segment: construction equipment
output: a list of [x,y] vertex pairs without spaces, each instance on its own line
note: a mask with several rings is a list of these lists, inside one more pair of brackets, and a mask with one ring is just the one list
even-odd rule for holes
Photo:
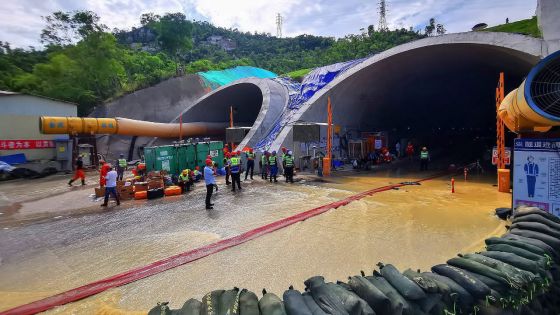
[[508,128],[515,133],[547,132],[554,126],[560,126],[560,51],[557,51],[540,61],[529,73],[527,77],[521,84],[519,88],[512,91],[504,98],[498,110],[498,114]]
[[159,123],[121,118],[91,118],[69,117],[57,117],[41,116],[39,120],[39,127],[42,134],[69,134],[73,135],[84,134],[113,134],[135,136],[155,137],[166,138],[178,138],[180,134],[183,137],[208,136],[219,136],[224,135],[227,123],[192,122],[179,124],[180,123]]

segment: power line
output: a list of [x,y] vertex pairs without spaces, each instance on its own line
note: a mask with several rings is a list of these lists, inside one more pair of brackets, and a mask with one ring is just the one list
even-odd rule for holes
[[281,14],[279,12],[276,16],[277,33],[277,37],[280,38],[282,37],[282,32],[283,18]]
[[386,1],[384,0],[380,0],[379,3],[379,21],[378,30],[380,31],[384,31],[388,30],[388,28],[386,18],[387,9],[386,6]]

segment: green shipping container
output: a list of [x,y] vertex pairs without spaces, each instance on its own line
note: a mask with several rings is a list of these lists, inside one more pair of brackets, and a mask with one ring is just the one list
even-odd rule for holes
[[155,166],[156,156],[156,152],[155,147],[145,147],[144,150],[144,159],[146,166],[147,173],[156,170]]
[[223,167],[223,142],[217,141],[211,142],[203,142],[196,144],[182,144],[154,147],[148,147],[144,148],[144,155],[147,171],[157,171],[164,170],[171,174],[178,175],[182,170],[187,169],[194,170],[197,165],[202,169],[205,165],[206,158],[208,155],[212,156],[212,159],[220,168]]
[[165,146],[155,147],[155,170],[164,170],[171,174],[178,174],[178,168],[177,161],[178,163],[177,152],[177,147],[169,145],[171,146]]
[[196,151],[195,145],[191,144],[184,144],[177,146],[177,159],[178,171],[180,172],[185,169],[189,169],[193,170],[197,164]]
[[213,161],[217,164],[219,168],[223,167],[223,160],[224,156],[223,151],[223,142],[219,141],[214,141],[210,142],[199,142],[196,146],[197,165],[202,168],[205,166],[206,157],[209,155],[211,156]]

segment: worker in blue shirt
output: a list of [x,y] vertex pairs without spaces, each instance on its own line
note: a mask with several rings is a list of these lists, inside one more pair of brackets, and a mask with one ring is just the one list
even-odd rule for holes
[[204,177],[207,190],[206,197],[205,201],[206,209],[209,210],[213,209],[213,204],[211,203],[211,199],[213,192],[214,188],[216,185],[215,177],[214,176],[213,161],[211,160],[206,160],[206,165],[204,169]]

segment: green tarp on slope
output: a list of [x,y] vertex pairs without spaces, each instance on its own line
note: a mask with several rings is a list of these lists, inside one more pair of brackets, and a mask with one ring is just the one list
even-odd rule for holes
[[247,66],[239,66],[234,68],[218,71],[199,72],[198,75],[202,77],[206,85],[211,88],[215,89],[221,86],[227,85],[237,80],[251,77],[264,79],[267,78],[276,78],[277,74],[263,69]]

